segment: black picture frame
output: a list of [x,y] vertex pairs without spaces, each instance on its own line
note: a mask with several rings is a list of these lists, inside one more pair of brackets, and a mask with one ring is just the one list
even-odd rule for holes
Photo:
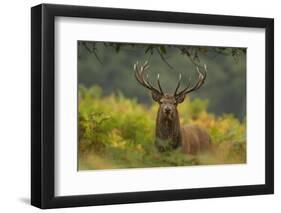
[[[71,207],[97,205],[131,203],[177,200],[187,199],[210,198],[266,194],[270,194],[274,193],[274,20],[269,18],[244,17],[186,13],[155,11],[123,9],[117,9],[97,7],[74,6],[46,4],[42,4],[31,8],[31,204],[37,207],[45,209],[50,208]],[[266,35],[265,62],[266,106],[265,167],[265,184],[257,185],[230,186],[220,187],[155,191],[103,194],[63,196],[57,197],[54,194],[55,185],[54,156],[55,107],[54,68],[54,24],[55,18],[60,16],[67,17],[94,18],[120,20],[126,20],[152,22],[194,24],[224,26],[231,26],[255,28],[261,28],[265,29]]]

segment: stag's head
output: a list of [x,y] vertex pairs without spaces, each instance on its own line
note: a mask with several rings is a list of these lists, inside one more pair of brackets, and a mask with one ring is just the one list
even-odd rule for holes
[[134,68],[136,80],[143,86],[151,91],[152,98],[159,104],[159,112],[162,114],[163,118],[171,120],[174,118],[177,113],[177,105],[183,102],[187,94],[192,92],[200,88],[204,83],[206,78],[207,72],[206,64],[204,66],[204,70],[202,71],[197,67],[198,78],[196,82],[192,86],[189,78],[188,84],[185,88],[179,91],[180,87],[181,77],[180,73],[179,76],[178,82],[176,87],[174,93],[164,93],[161,86],[160,81],[160,76],[158,72],[157,79],[157,88],[150,83],[147,71],[149,67],[147,60],[143,65],[139,65],[139,63],[134,64]]

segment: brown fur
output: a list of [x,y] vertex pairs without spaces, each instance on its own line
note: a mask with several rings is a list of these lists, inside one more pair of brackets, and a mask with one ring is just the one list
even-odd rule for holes
[[[156,139],[155,144],[159,151],[164,151],[171,148],[173,149],[177,148],[180,144],[181,140],[180,126],[178,114],[177,110],[175,110],[175,114],[174,114],[172,119],[167,118],[162,112],[161,107],[159,107],[157,115],[156,124],[156,132],[155,130],[156,135]],[[163,147],[163,142],[164,144],[167,143]]]
[[[160,104],[157,115],[156,124],[156,137],[155,144],[159,151],[166,151],[174,149],[181,145],[184,153],[191,154],[196,154],[202,151],[208,150],[211,142],[210,136],[208,134],[205,130],[195,125],[187,125],[180,128],[180,123],[177,108],[177,103],[172,95],[165,94],[159,102]],[[167,106],[171,110],[168,114],[164,111]]]
[[205,151],[209,149],[211,142],[210,136],[208,134],[205,130],[195,125],[187,125],[181,128],[182,139],[181,142],[183,152],[189,154],[196,154],[199,152]]

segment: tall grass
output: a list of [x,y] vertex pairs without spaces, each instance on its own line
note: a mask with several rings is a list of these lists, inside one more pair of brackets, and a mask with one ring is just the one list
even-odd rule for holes
[[141,104],[134,100],[124,97],[121,93],[113,94],[102,98],[102,89],[96,86],[88,89],[80,86],[79,91],[79,170],[103,169],[124,168],[172,166],[207,165],[215,164],[246,163],[246,125],[245,121],[241,122],[232,115],[227,114],[217,117],[207,112],[208,101],[199,99],[190,100],[187,98],[184,103],[180,104],[178,107],[181,125],[188,124],[195,124],[207,130],[211,136],[212,140],[212,147],[210,151],[196,155],[189,155],[182,153],[180,148],[175,150],[163,153],[159,153],[154,147],[155,129],[155,122],[158,107],[156,103],[151,106],[146,106]]

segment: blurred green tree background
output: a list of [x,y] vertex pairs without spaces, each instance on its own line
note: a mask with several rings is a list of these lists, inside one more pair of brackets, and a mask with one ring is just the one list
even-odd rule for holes
[[167,92],[173,92],[177,84],[179,73],[182,73],[182,87],[187,85],[189,76],[192,78],[191,82],[195,82],[197,75],[196,70],[196,66],[202,66],[206,64],[208,68],[208,72],[207,79],[203,87],[197,91],[190,94],[190,99],[200,98],[208,101],[208,111],[219,116],[225,114],[233,114],[242,121],[246,115],[246,48],[220,47],[184,46],[174,45],[138,44],[104,42],[78,41],[78,78],[79,85],[88,88],[98,84],[103,90],[103,95],[118,94],[120,91],[125,97],[137,99],[139,103],[151,105],[152,101],[148,91],[138,84],[135,79],[133,69],[133,65],[136,61],[143,62],[147,60],[150,64],[149,77],[150,81],[155,84],[157,75],[159,73],[163,89]]

